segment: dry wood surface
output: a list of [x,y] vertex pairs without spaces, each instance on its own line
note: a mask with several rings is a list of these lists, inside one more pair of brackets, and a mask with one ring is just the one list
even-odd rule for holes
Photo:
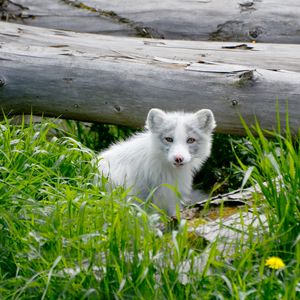
[[185,0],[155,0],[151,1],[145,0],[21,0],[2,0],[7,11],[1,14],[14,22],[18,22],[22,24],[92,33],[101,33],[113,35],[149,37],[171,39],[231,41],[238,41],[249,42],[253,40],[260,42],[285,43],[300,43],[300,2],[296,0],[279,1],[275,0]]
[[256,117],[264,128],[271,129],[276,127],[276,100],[282,121],[284,121],[287,101],[291,127],[296,132],[300,126],[300,45],[248,43],[185,41],[119,37],[79,33],[0,22],[0,107],[7,114],[33,113],[81,120],[120,124],[136,127],[143,125],[148,110],[153,106],[168,110],[181,110],[192,111],[207,107],[214,111],[218,125],[217,131],[231,133],[244,133],[240,121],[240,113],[250,124]]

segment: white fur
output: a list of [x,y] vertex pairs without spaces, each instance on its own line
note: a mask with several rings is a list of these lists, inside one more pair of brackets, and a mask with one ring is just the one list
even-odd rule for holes
[[[158,109],[151,109],[148,114],[146,125],[146,130],[142,133],[135,135],[127,140],[114,145],[105,151],[99,154],[99,168],[101,173],[114,185],[123,185],[128,188],[131,188],[131,193],[138,196],[142,199],[146,199],[152,191],[156,188],[152,201],[159,207],[164,210],[171,216],[175,216],[176,212],[176,205],[180,203],[180,200],[189,200],[192,188],[193,173],[199,169],[210,154],[211,148],[211,135],[215,125],[214,117],[211,111],[206,109],[193,113],[174,112],[168,113]],[[171,185],[181,194],[180,198],[175,190],[165,185]],[[189,138],[195,139],[195,142],[191,142],[187,142]],[[179,159],[179,163],[175,161]],[[165,139],[167,137],[169,141]]]

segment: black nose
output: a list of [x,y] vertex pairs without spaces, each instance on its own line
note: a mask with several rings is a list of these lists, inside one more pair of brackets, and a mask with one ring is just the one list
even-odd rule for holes
[[183,162],[184,158],[180,155],[176,155],[175,158],[175,162],[179,164]]

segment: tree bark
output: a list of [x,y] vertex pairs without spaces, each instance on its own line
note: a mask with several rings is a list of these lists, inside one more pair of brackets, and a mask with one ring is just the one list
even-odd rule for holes
[[225,41],[238,41],[249,42],[253,40],[260,42],[283,43],[300,43],[300,2],[296,0],[287,0],[283,1],[271,0],[191,0],[184,1],[180,0],[125,0],[17,0],[11,1],[7,0],[10,13],[13,17],[13,22],[19,22],[23,24],[60,29],[116,35],[125,35],[172,39],[206,40]]
[[290,124],[293,131],[297,132],[300,126],[300,45],[260,44],[239,45],[235,43],[176,41],[114,37],[54,30],[0,22],[0,107],[6,115],[31,113],[88,121],[121,124],[135,127],[143,125],[148,110],[153,106],[168,110],[181,110],[192,111],[204,108],[212,109],[217,120],[219,132],[243,134],[243,129],[240,122],[240,114],[247,122],[252,123],[255,116],[264,128],[269,129],[276,127],[276,101],[283,125],[287,102]]

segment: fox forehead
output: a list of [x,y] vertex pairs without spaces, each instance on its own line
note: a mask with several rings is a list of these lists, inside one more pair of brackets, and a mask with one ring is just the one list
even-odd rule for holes
[[197,127],[197,122],[194,117],[193,114],[181,113],[168,113],[165,118],[164,121],[158,129],[159,136],[163,137],[167,136],[171,136],[177,138],[190,136],[192,137],[199,136],[201,135],[201,131]]
[[194,113],[180,112],[177,111],[173,112],[166,112],[165,115],[165,121],[169,122],[173,122],[172,121],[176,123],[179,122],[184,123],[189,121],[194,118]]
[[160,127],[157,133],[159,140],[163,140],[164,138],[169,137],[173,138],[175,143],[186,143],[187,138],[194,138],[197,140],[201,140],[203,135],[203,134],[199,129],[192,126],[192,124],[188,124],[184,122],[177,122],[174,124],[169,124],[165,126]]
[[213,130],[216,125],[214,117],[212,111],[208,109],[203,109],[199,110],[195,113],[175,112],[165,112],[156,108],[154,108],[149,111],[146,121],[146,128],[155,136],[160,137],[160,141],[161,140],[166,137],[172,137],[174,141],[181,143],[186,139],[190,137],[195,139],[199,142],[202,140],[207,140],[209,143]]

